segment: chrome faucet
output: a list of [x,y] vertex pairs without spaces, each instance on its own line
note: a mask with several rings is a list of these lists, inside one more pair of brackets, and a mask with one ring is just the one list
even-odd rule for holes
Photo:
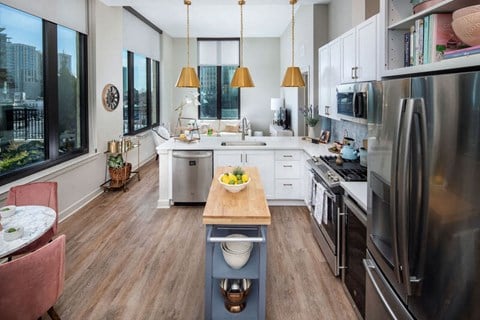
[[242,140],[245,140],[245,137],[247,129],[247,118],[245,117],[243,117],[241,121],[242,127],[242,134],[241,136]]

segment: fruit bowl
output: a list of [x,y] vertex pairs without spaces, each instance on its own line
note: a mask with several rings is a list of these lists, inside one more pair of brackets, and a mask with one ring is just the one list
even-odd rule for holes
[[219,183],[228,191],[232,193],[236,193],[246,188],[250,181],[249,175],[240,167],[235,167],[232,172],[226,172],[220,175],[218,179]]
[[249,178],[247,181],[240,184],[232,184],[224,183],[222,180],[222,179],[221,175],[218,179],[219,183],[228,191],[232,193],[236,193],[241,191],[246,188],[246,187],[249,183],[251,179]]

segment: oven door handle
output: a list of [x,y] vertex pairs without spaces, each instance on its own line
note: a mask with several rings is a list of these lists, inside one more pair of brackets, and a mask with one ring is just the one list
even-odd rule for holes
[[320,184],[324,189],[324,198],[325,196],[327,197],[333,201],[335,201],[335,195],[331,192],[329,191],[330,189],[319,177],[320,181],[316,179],[315,178],[315,183],[318,184]]
[[311,170],[311,171],[314,175],[314,181],[316,184],[320,184],[325,189],[325,193],[327,194],[329,198],[333,200],[335,196],[329,191],[330,189],[330,188],[316,172],[312,169]]

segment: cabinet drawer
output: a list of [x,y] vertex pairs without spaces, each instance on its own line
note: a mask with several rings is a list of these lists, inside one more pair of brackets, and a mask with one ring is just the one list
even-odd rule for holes
[[295,179],[300,178],[300,166],[300,161],[275,161],[275,178],[286,179]]
[[300,160],[301,158],[301,151],[297,150],[279,150],[275,151],[275,160],[279,160],[281,161],[285,160],[287,161],[296,160]]
[[303,190],[302,185],[302,179],[276,179],[275,184],[275,191],[276,199],[302,199],[301,191]]

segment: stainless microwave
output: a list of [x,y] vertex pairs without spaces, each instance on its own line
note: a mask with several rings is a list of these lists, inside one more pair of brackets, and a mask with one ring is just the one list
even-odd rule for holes
[[368,109],[372,107],[375,102],[376,81],[372,81],[370,82],[365,82],[345,84],[338,85],[336,88],[337,104],[337,113],[339,118],[359,123],[367,124]]

